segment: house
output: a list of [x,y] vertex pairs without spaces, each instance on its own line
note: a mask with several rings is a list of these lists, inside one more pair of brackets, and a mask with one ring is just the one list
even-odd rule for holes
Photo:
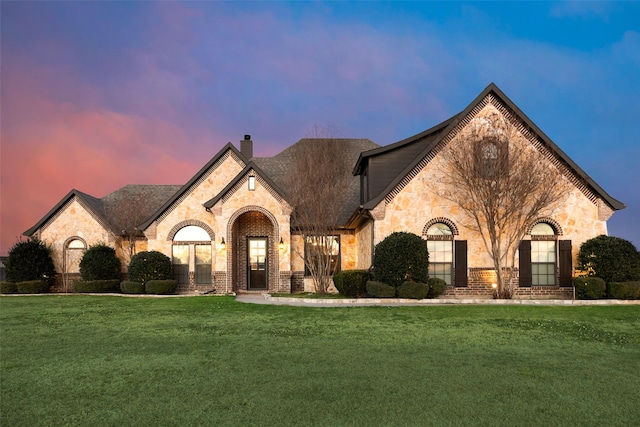
[[[304,269],[304,234],[291,224],[292,208],[287,200],[286,175],[292,147],[314,143],[306,138],[273,157],[254,157],[251,136],[245,135],[238,148],[228,143],[185,184],[180,186],[147,185],[126,186],[100,199],[73,189],[24,235],[38,237],[52,245],[58,272],[77,276],[79,260],[84,249],[100,241],[114,246],[126,266],[128,255],[124,237],[133,228],[135,250],[158,250],[172,258],[180,292],[295,292],[310,287]],[[570,184],[566,200],[561,207],[531,223],[519,254],[520,281],[514,297],[546,296],[567,297],[571,295],[571,277],[580,243],[607,232],[607,219],[624,205],[609,195],[581,169],[551,140],[494,84],[490,84],[468,107],[451,118],[421,133],[382,148],[368,139],[341,139],[353,161],[353,180],[346,189],[348,200],[341,213],[341,225],[335,232],[335,255],[340,269],[368,269],[371,265],[375,245],[394,231],[408,231],[423,237],[429,246],[431,274],[447,281],[447,296],[491,296],[495,272],[478,233],[464,226],[457,206],[437,196],[439,155],[471,121],[489,114],[498,114],[513,123],[524,143],[544,153],[544,157]]]

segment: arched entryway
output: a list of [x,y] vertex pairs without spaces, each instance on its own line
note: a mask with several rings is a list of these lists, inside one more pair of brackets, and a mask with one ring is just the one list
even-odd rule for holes
[[267,211],[261,208],[253,207],[239,213],[232,223],[229,238],[232,245],[230,264],[234,291],[266,291],[276,287],[279,274],[278,268],[279,262],[278,241],[279,235],[275,218]]

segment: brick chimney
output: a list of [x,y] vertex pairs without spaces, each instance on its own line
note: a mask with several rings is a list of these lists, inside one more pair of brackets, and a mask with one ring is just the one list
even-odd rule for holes
[[240,141],[240,152],[249,160],[253,158],[253,143],[251,139],[251,135],[244,135],[244,139]]

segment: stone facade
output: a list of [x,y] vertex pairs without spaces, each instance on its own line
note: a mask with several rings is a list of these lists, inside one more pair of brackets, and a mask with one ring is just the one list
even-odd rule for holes
[[[312,290],[311,282],[304,274],[304,235],[291,226],[292,209],[287,201],[286,190],[273,179],[282,175],[287,166],[267,157],[256,163],[252,157],[251,140],[244,139],[242,152],[229,143],[186,184],[167,200],[153,208],[155,212],[142,227],[144,234],[136,243],[136,250],[156,250],[171,257],[174,244],[189,245],[188,283],[180,284],[179,291],[185,293],[216,293],[251,292],[248,279],[247,240],[258,237],[267,239],[267,287],[256,292],[295,292]],[[622,204],[604,193],[567,159],[560,156],[527,119],[519,116],[495,87],[491,86],[440,135],[434,132],[434,146],[417,157],[407,157],[413,168],[400,168],[405,175],[398,175],[394,185],[386,188],[375,205],[366,207],[369,195],[362,193],[359,207],[356,199],[351,221],[334,232],[340,236],[340,263],[342,269],[368,269],[371,265],[375,245],[395,231],[411,232],[424,237],[428,226],[435,222],[444,222],[454,229],[453,241],[466,241],[467,287],[448,286],[445,295],[455,297],[492,297],[495,274],[479,233],[467,226],[458,206],[442,197],[443,191],[456,191],[445,184],[442,150],[456,150],[457,136],[474,121],[497,115],[516,124],[517,131],[516,142],[559,170],[570,187],[563,202],[543,214],[543,221],[553,224],[559,239],[570,240],[574,265],[578,247],[588,239],[607,232],[606,221]],[[104,242],[116,248],[125,265],[128,261],[118,245],[119,231],[112,228],[103,216],[102,200],[77,192],[73,192],[26,234],[39,237],[52,245],[56,268],[67,277],[76,277],[81,248],[70,248],[70,241],[77,240],[86,246]],[[516,287],[513,296],[520,298],[571,297],[571,289],[557,286]],[[211,283],[196,284],[196,246],[209,246],[211,253]],[[409,146],[403,142],[362,152],[358,160],[396,149],[395,162]],[[186,226],[203,230],[199,241],[174,241],[176,234]],[[258,164],[268,168],[265,172]]]

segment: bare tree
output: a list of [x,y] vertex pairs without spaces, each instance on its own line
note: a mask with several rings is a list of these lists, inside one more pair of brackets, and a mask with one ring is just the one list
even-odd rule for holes
[[542,216],[548,216],[568,195],[568,183],[554,164],[546,158],[541,151],[528,142],[512,124],[496,111],[491,111],[483,117],[474,118],[451,142],[450,146],[441,152],[442,162],[443,185],[439,195],[457,205],[466,216],[465,227],[480,233],[487,254],[491,257],[497,277],[497,296],[501,298],[511,298],[513,293],[513,281],[515,277],[515,258],[519,243],[526,234],[533,221]]
[[331,281],[331,277],[335,271],[337,258],[336,253],[337,243],[335,236],[339,227],[340,212],[346,202],[351,175],[352,162],[345,140],[334,139],[334,130],[329,127],[322,127],[315,125],[310,132],[310,137],[302,140],[291,148],[291,158],[290,167],[285,178],[289,200],[293,208],[292,221],[294,227],[303,233],[306,250],[306,255],[295,248],[294,250],[303,260],[312,280],[317,293],[326,293]]

